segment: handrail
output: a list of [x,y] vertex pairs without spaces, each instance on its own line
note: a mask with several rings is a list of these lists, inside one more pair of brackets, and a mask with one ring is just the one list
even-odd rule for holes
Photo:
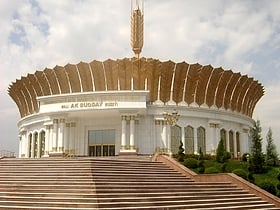
[[243,179],[232,173],[209,174],[197,174],[176,161],[172,158],[166,155],[162,155],[158,153],[154,155],[153,160],[154,161],[162,162],[172,168],[178,171],[184,175],[191,178],[196,181],[198,182],[211,181],[209,182],[227,181],[231,182],[244,189],[246,189],[250,192],[258,196],[271,203],[275,204],[276,207],[280,207],[280,199],[255,185]]
[[11,151],[5,150],[0,150],[0,159],[6,158],[9,157],[7,158],[12,158],[16,157],[15,154],[16,153]]

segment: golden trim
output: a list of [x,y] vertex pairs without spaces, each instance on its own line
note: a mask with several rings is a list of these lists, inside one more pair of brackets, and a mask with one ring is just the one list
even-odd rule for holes
[[64,118],[60,118],[62,119],[59,119],[60,124],[61,123],[65,123],[65,119]]

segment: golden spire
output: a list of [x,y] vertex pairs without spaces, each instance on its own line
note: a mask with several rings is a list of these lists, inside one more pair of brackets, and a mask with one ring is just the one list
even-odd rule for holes
[[143,9],[143,0],[142,0],[142,4],[141,8],[140,8],[138,0],[134,1],[135,5],[133,5],[133,0],[131,2],[131,38],[130,42],[133,52],[134,50],[135,55],[138,59],[142,50],[143,44],[143,22],[144,18]]

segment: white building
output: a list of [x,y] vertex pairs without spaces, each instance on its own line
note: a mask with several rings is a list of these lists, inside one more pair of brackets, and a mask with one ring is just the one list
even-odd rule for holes
[[[214,154],[219,142],[222,138],[227,149],[235,158],[250,150],[249,130],[253,125],[252,115],[256,104],[264,93],[263,86],[248,76],[214,67],[209,65],[203,66],[199,64],[177,63],[170,61],[163,62],[155,59],[140,58],[143,42],[143,14],[137,0],[136,5],[131,15],[131,45],[136,57],[116,60],[94,61],[89,63],[69,64],[29,74],[13,83],[9,88],[9,94],[18,106],[21,118],[18,124],[20,140],[20,147],[19,156],[35,158],[60,155],[99,156],[126,154],[151,154],[158,151],[170,153],[176,153],[182,140],[186,152],[191,154],[200,152]],[[180,116],[173,122],[169,122],[175,109]],[[168,117],[163,114],[168,113],[172,115]],[[177,117],[175,112],[173,117]]]

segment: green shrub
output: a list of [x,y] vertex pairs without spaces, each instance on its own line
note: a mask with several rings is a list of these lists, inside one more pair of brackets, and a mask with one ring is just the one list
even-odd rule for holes
[[209,167],[205,169],[205,174],[219,173],[219,170],[215,167]]
[[179,162],[183,162],[184,161],[184,157],[185,157],[183,145],[182,141],[180,141],[180,144],[178,149],[177,158]]
[[276,188],[273,183],[267,180],[263,181],[263,182],[259,184],[259,188],[260,187],[270,193],[274,195],[276,195]]
[[245,170],[241,169],[236,169],[231,172],[242,178],[246,180],[247,180],[247,174]]
[[193,158],[188,158],[184,160],[184,166],[186,166],[188,168],[194,169],[198,167],[198,160]]
[[280,183],[280,173],[278,173],[277,178]]
[[227,164],[225,163],[223,163],[221,167],[221,172],[223,173],[227,172],[226,171]]
[[229,161],[227,160],[231,159],[231,153],[229,152],[225,152],[224,157],[224,161]]
[[198,163],[198,173],[203,174],[205,171],[204,160],[200,160]]
[[248,153],[244,153],[242,156],[241,160],[244,162],[247,162],[248,161],[247,156],[249,155],[250,157],[250,154]]
[[213,155],[207,154],[204,154],[203,159],[204,160],[214,160],[217,158]]
[[252,172],[249,171],[247,178],[248,181],[252,183],[255,183],[255,179]]
[[199,155],[195,154],[185,154],[185,158],[193,158],[198,160],[199,159]]

